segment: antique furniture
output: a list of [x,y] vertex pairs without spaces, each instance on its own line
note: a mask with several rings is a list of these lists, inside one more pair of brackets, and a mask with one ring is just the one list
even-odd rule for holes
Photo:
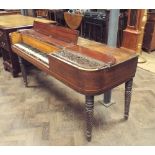
[[[78,92],[85,95],[86,109],[86,121],[87,127],[86,132],[87,140],[90,141],[91,139],[93,120],[94,96],[104,93],[105,91],[113,88],[125,82],[125,103],[124,118],[128,120],[129,109],[131,97],[132,82],[136,71],[138,57],[134,51],[123,48],[111,48],[105,45],[101,45],[94,47],[93,45],[88,48],[83,46],[77,45],[78,33],[77,31],[62,27],[38,22],[34,22],[34,26],[33,29],[19,31],[11,33],[12,47],[13,52],[17,54],[19,58],[21,69],[25,85],[26,86],[28,85],[27,81],[27,77],[26,70],[23,60],[24,59],[31,63],[38,68],[45,72],[54,77],[69,87]],[[85,44],[81,40],[81,44]]]
[[[7,15],[20,14],[20,10],[0,10],[0,16]],[[2,56],[1,49],[0,51],[0,58]]]
[[143,44],[142,46],[144,51],[149,52],[153,51],[154,49],[155,51],[155,12],[148,12],[147,17],[147,22],[145,26],[144,36],[143,40]]
[[119,21],[118,28],[117,43],[117,47],[121,47],[122,46],[123,34],[123,30],[125,30],[127,26],[127,24],[128,14],[126,9],[120,9]]
[[19,63],[17,57],[18,56],[14,53],[12,53],[9,37],[9,33],[12,32],[13,32],[19,29],[30,28],[32,28],[33,24],[33,23],[35,20],[44,22],[45,23],[55,23],[55,21],[53,21],[42,19],[36,18],[20,15],[3,15],[5,16],[0,16],[0,49],[2,54],[4,67],[6,71],[7,70],[10,71],[15,78],[20,71]]
[[65,11],[66,13],[67,9],[48,9],[48,19],[56,21],[58,25],[65,26],[64,13]]
[[109,11],[105,11],[107,12],[87,12],[84,14],[83,23],[83,34],[84,32],[83,36],[86,38],[90,38],[89,39],[104,43],[107,43],[108,33],[109,14]]
[[123,39],[122,46],[127,48],[130,49],[135,50],[140,56],[141,52],[142,42],[144,31],[144,29],[146,21],[146,10],[142,9],[131,9],[129,10],[128,11],[128,17],[127,28],[124,30],[123,35]]

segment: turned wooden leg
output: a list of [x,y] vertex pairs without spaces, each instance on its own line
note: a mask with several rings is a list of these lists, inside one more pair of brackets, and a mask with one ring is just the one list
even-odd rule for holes
[[93,116],[94,102],[94,96],[86,96],[86,121],[87,125],[86,130],[86,136],[88,141],[91,141],[92,128],[93,122]]
[[25,87],[29,86],[28,85],[27,78],[26,68],[22,58],[18,56],[21,69],[23,79]]
[[133,79],[130,80],[125,83],[125,105],[124,109],[125,108],[124,113],[124,117],[127,121],[129,115],[129,111],[131,99],[131,95],[132,87]]

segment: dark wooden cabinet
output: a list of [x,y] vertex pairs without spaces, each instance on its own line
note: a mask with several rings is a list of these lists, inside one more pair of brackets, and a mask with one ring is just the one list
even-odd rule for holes
[[[83,24],[82,37],[97,41],[98,42],[104,43],[107,44],[108,36],[109,18],[110,14],[110,10],[102,10],[102,12],[94,12],[94,10],[91,12],[86,12],[84,16],[82,24]],[[117,43],[117,47],[120,47],[122,45],[123,35],[123,31],[126,27],[127,25],[128,14],[127,9],[120,9],[119,23],[118,28]]]
[[89,39],[104,43],[107,43],[108,33],[109,14],[109,11],[104,11],[106,12],[86,12],[83,19],[83,34],[82,36]]
[[123,34],[123,30],[125,30],[127,26],[128,14],[128,10],[126,9],[120,9],[120,13],[119,18],[118,26],[117,41],[117,47],[121,47],[122,46]]
[[149,52],[153,51],[154,49],[155,51],[155,11],[154,13],[152,12],[148,12],[147,21],[145,28],[144,36],[143,40],[143,44],[142,46],[144,51]]
[[51,24],[55,24],[56,22],[54,21],[42,19],[30,17],[29,16],[17,15],[3,15],[5,16],[0,16],[0,49],[3,59],[3,61],[4,69],[11,72],[14,78],[15,77],[16,77],[20,71],[20,68],[17,55],[16,54],[12,52],[11,48],[11,44],[9,36],[9,33],[16,31],[20,29],[30,28],[34,27],[33,26],[34,19],[36,22],[36,20],[41,22]]
[[[20,14],[20,10],[8,10],[0,9],[0,16],[9,15]],[[4,40],[1,40],[3,38],[4,34],[3,35],[1,31],[0,33],[0,46],[2,45],[5,46],[4,49],[6,46],[6,44],[4,45]],[[0,58],[2,56],[2,52],[1,51],[3,50],[0,49]],[[5,37],[4,36],[4,38],[5,38]],[[2,41],[2,42],[1,43],[1,41]]]
[[107,22],[103,19],[92,19],[88,17],[84,17],[84,37],[93,40],[100,42],[107,43],[108,28],[107,23],[109,22]]
[[20,68],[17,55],[13,53],[11,49],[11,45],[9,37],[9,33],[12,32],[17,31],[19,29],[26,28],[30,28],[33,26],[24,26],[26,27],[16,28],[6,28],[8,29],[2,28],[0,26],[0,48],[3,59],[3,61],[4,69],[11,72],[14,78],[15,77],[16,77],[20,71]]
[[48,12],[48,19],[53,20],[57,22],[57,25],[65,26],[64,12],[68,11],[68,9],[49,9]]

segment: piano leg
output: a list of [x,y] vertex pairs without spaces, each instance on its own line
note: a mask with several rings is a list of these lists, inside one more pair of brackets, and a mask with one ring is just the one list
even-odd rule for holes
[[125,120],[127,120],[129,115],[129,111],[131,98],[132,87],[133,79],[131,79],[125,83],[125,107],[123,108],[125,108],[124,112],[124,116]]
[[87,125],[86,130],[86,136],[88,141],[91,141],[92,128],[93,122],[93,116],[94,102],[94,96],[86,96],[86,121]]
[[25,65],[23,61],[23,57],[22,59],[20,56],[18,56],[21,69],[22,74],[25,87],[29,86],[28,85],[27,78],[26,68]]

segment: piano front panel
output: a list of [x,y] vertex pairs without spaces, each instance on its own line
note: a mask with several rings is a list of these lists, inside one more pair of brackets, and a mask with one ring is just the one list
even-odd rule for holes
[[84,70],[59,60],[54,57],[50,55],[48,55],[49,59],[49,66],[50,74],[68,86],[82,94],[89,95],[96,95],[101,94],[106,90],[110,89],[117,86],[134,77],[136,71],[137,61],[137,57],[134,57],[128,60],[123,63],[113,65],[102,69],[96,70]]

